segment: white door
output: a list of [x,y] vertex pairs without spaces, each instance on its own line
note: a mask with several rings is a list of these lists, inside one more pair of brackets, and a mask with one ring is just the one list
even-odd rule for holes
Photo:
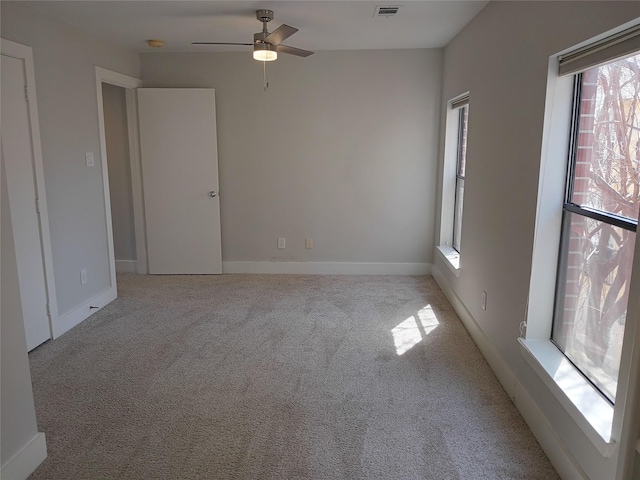
[[138,90],[140,137],[147,240],[148,269],[150,274],[218,274],[222,272],[216,122],[214,89],[165,89],[143,88]]
[[42,240],[36,202],[36,189],[34,163],[28,103],[25,95],[26,79],[24,60],[2,54],[1,65],[1,112],[2,124],[1,135],[2,153],[5,163],[11,219],[2,218],[2,223],[10,220],[13,226],[18,274],[27,346],[31,350],[50,338],[50,328],[47,310],[47,297]]

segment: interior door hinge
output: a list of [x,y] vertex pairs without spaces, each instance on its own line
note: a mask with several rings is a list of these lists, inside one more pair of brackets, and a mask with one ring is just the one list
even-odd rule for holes
[[40,213],[39,199],[40,198],[36,197],[35,202],[36,208],[36,212],[39,213]]
[[25,98],[28,104],[29,101],[29,98],[28,87],[26,84],[24,87],[25,94]]
[[47,316],[51,317],[49,316],[51,316],[50,305],[49,303],[46,304],[46,308]]

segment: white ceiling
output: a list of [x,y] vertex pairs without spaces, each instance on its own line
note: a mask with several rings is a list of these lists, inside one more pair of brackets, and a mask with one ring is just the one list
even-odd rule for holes
[[[280,1],[194,1],[184,0],[162,1],[54,1],[30,1],[29,5],[72,26],[130,50],[140,52],[159,51],[146,45],[146,39],[161,39],[165,41],[164,51],[180,52],[191,51],[240,51],[251,47],[192,46],[191,41],[208,41],[251,43],[255,32],[261,31],[261,23],[255,18],[255,10],[264,8],[274,10],[274,20],[269,23],[269,32],[284,23],[299,28],[299,32],[286,40],[284,44],[313,51],[324,50],[428,48],[444,47],[489,2],[482,0],[463,1],[459,0],[425,1],[408,0],[394,1]],[[376,5],[401,5],[398,15],[390,18],[373,18]]]

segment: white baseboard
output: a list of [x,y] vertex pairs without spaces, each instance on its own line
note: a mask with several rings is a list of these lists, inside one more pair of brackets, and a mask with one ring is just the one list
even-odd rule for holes
[[344,262],[256,262],[231,261],[223,263],[223,273],[228,274],[309,274],[332,275],[429,275],[431,271],[431,264],[423,263],[366,263]]
[[514,403],[522,415],[526,422],[560,477],[565,480],[588,480],[587,474],[577,465],[572,456],[559,438],[555,430],[526,390],[518,381],[516,388]]
[[520,412],[554,467],[562,479],[586,480],[587,476],[575,462],[550,423],[528,392],[519,381],[477,323],[462,301],[453,290],[438,267],[435,264],[432,268],[432,276],[443,292],[453,307],[465,327],[485,358],[505,390]]
[[0,476],[3,480],[24,480],[44,461],[47,456],[47,452],[45,434],[39,432],[17,453],[2,466]]
[[53,339],[57,338],[79,324],[91,315],[109,303],[117,298],[117,290],[115,285],[114,285],[88,300],[71,311],[59,316],[58,321],[52,325]]
[[452,289],[436,265],[432,269],[432,275],[451,304],[465,327],[491,367],[499,381],[511,399],[514,400],[515,386],[516,380],[514,374],[501,357],[484,333],[462,301]]
[[138,271],[137,260],[115,260],[115,264],[116,272],[125,273],[137,273]]

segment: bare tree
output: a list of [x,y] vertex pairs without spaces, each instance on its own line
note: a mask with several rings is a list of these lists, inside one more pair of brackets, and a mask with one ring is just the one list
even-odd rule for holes
[[[581,110],[581,123],[577,148],[583,148],[582,158],[578,157],[574,195],[575,202],[622,217],[637,220],[640,200],[640,54],[584,73]],[[586,307],[584,353],[598,367],[602,366],[610,344],[610,332],[616,321],[623,324],[629,295],[630,271],[634,252],[635,234],[631,231],[581,216],[571,224],[571,237],[580,254],[582,264],[577,286],[579,302],[584,302]]]

